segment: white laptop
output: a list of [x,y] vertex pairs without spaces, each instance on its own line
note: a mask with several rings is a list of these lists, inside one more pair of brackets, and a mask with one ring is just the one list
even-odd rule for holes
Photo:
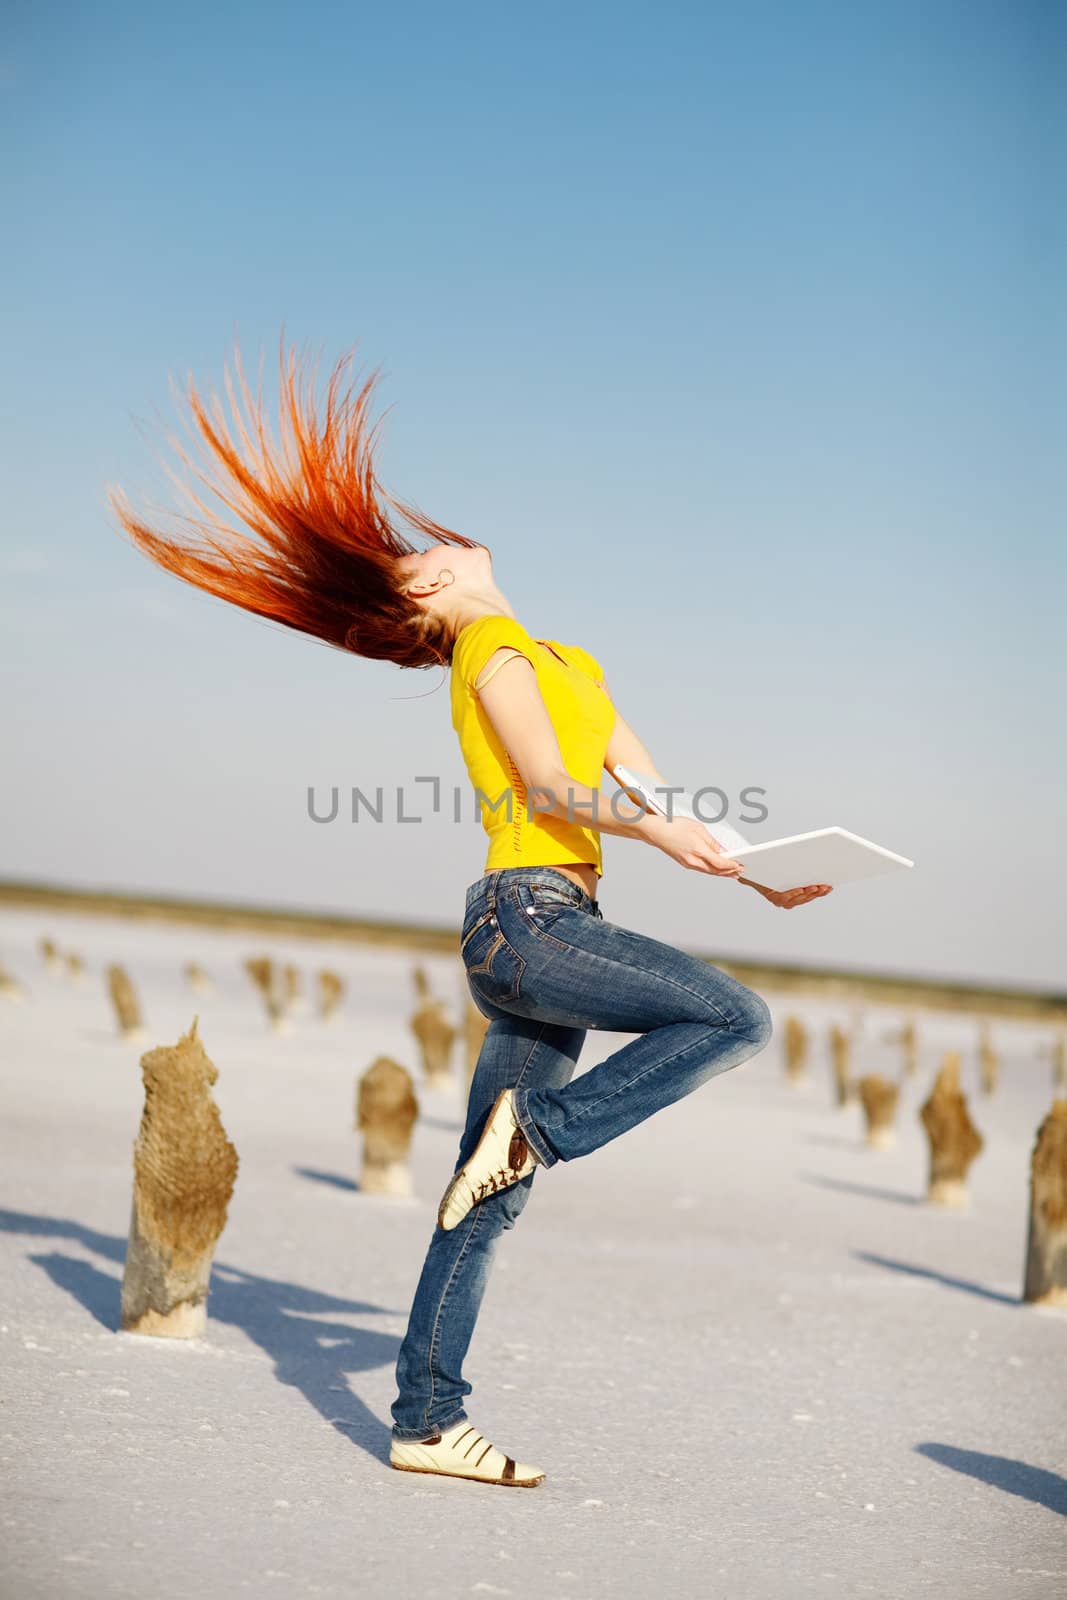
[[[914,865],[914,861],[837,826],[761,843],[752,843],[727,822],[703,823],[725,854],[743,863],[745,877],[769,889],[784,890],[824,883],[835,886]],[[667,816],[669,800],[671,815],[686,815],[703,822],[695,810],[691,791],[667,795],[651,776],[634,772],[621,764],[610,770],[619,787],[650,810]]]

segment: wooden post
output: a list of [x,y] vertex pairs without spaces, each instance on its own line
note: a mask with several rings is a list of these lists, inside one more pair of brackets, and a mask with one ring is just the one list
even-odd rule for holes
[[417,1000],[421,1001],[430,997],[431,991],[429,979],[425,968],[420,964],[416,964],[411,971]]
[[362,1193],[409,1197],[413,1190],[409,1159],[413,1132],[419,1109],[411,1073],[392,1058],[380,1055],[358,1081],[355,1126],[363,1135],[362,1158],[359,1186]]
[[857,1087],[850,1070],[851,1047],[851,1036],[843,1027],[836,1023],[830,1029],[830,1049],[837,1107],[843,1107],[855,1101],[857,1096]]
[[465,1091],[465,1095],[469,1095],[470,1086],[485,1036],[489,1026],[489,1020],[478,1008],[468,992],[464,1012]]
[[54,973],[62,972],[62,960],[55,942],[49,937],[42,937],[40,941],[40,948],[45,965],[47,971]]
[[920,1110],[920,1118],[928,1136],[930,1148],[930,1161],[927,1199],[931,1204],[963,1208],[968,1202],[967,1175],[971,1163],[983,1147],[984,1140],[970,1119],[965,1097],[959,1087],[961,1057],[959,1051],[950,1051],[946,1055],[929,1097]]
[[906,1022],[901,1030],[900,1039],[902,1050],[902,1075],[908,1078],[915,1076],[918,1069],[918,1033],[916,1020],[913,1015]]
[[799,1086],[807,1081],[807,1066],[809,1050],[809,1040],[807,1030],[803,1022],[795,1016],[788,1016],[785,1020],[783,1034],[784,1057],[787,1080],[794,1086]]
[[120,1030],[124,1038],[137,1042],[145,1039],[144,1027],[136,992],[129,976],[124,967],[118,964],[111,964],[107,970],[107,979],[110,996],[115,1010]]
[[272,959],[267,956],[247,958],[244,965],[264,1000],[270,1025],[276,1033],[286,1034],[291,1032],[291,1024],[287,1014],[282,982]]
[[866,1142],[871,1148],[885,1149],[892,1148],[897,1143],[894,1122],[899,1096],[899,1085],[888,1081],[876,1074],[868,1074],[858,1080],[857,1090],[863,1109],[866,1125]]
[[981,1088],[986,1095],[990,1095],[996,1090],[999,1074],[999,1058],[993,1046],[989,1021],[982,1018],[979,1031],[979,1064]]
[[246,971],[263,996],[273,985],[272,961],[269,956],[247,957],[243,964]]
[[26,997],[25,987],[11,974],[0,965],[0,994],[6,999],[15,1002],[22,1002]]
[[319,997],[319,1015],[323,1021],[329,1020],[337,1014],[344,995],[345,985],[341,976],[331,969],[322,969],[318,975]]
[[1057,1098],[1039,1128],[1031,1158],[1029,1227],[1023,1301],[1033,1304],[1067,1307],[1067,1099]]
[[1067,1029],[1059,1031],[1053,1043],[1052,1050],[1052,1073],[1054,1089],[1067,1091]]
[[448,1018],[441,1002],[426,998],[417,1008],[409,1023],[418,1043],[422,1066],[427,1086],[435,1089],[453,1087],[451,1059],[457,1031]]
[[282,969],[283,1002],[287,1013],[294,1014],[302,1012],[305,1008],[305,1002],[301,987],[301,980],[299,968],[294,964],[285,964]]
[[215,985],[201,965],[195,962],[189,962],[185,965],[184,972],[189,987],[197,992],[204,993],[210,992],[214,989]]
[[160,1337],[187,1338],[201,1334],[205,1328],[210,1271],[216,1244],[224,1227],[238,1167],[237,1151],[226,1135],[211,1090],[219,1074],[202,1047],[195,1020],[176,1046],[151,1049],[140,1058],[146,1097],[134,1150],[134,1184],[129,1239],[121,1291],[121,1327],[127,1331]]
[[72,981],[76,986],[83,987],[87,984],[87,974],[85,961],[80,954],[72,951],[68,953],[65,959],[66,970]]

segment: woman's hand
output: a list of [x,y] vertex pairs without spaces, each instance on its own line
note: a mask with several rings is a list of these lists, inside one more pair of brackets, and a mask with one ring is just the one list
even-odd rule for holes
[[739,877],[737,881],[756,890],[772,904],[784,909],[792,909],[831,892],[833,886],[826,884],[817,884],[781,891],[768,888],[743,877]]
[[642,820],[642,831],[645,838],[687,869],[740,880],[743,864],[725,855],[702,821],[682,815],[668,817],[658,813],[647,813]]

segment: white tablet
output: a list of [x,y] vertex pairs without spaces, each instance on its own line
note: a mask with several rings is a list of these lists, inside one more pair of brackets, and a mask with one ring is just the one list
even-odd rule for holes
[[[752,843],[727,823],[703,823],[725,854],[742,862],[745,877],[770,889],[783,890],[825,883],[834,886],[915,865],[912,860],[837,826],[757,844]],[[651,810],[668,815],[667,796],[658,792],[654,779],[620,765],[611,771],[620,787]],[[684,791],[671,797],[671,815],[689,815],[699,821],[690,792]]]
[[[769,889],[784,890],[815,884],[839,885],[914,865],[913,861],[839,827],[834,826],[808,833],[741,848],[724,848],[724,854],[743,862],[745,877]],[[716,825],[708,828],[716,836]]]

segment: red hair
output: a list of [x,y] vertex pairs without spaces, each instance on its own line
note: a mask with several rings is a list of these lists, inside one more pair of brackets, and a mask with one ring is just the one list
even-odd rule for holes
[[166,537],[133,512],[121,490],[108,489],[109,504],[136,547],[169,572],[244,609],[361,656],[416,668],[450,663],[452,641],[446,623],[404,596],[395,561],[419,550],[388,520],[387,503],[413,527],[437,541],[471,548],[476,542],[444,527],[382,490],[372,461],[375,429],[368,429],[369,402],[378,373],[371,374],[353,397],[351,384],[341,390],[353,351],[344,353],[331,371],[321,423],[315,413],[314,372],[304,395],[305,360],[285,351],[283,334],[279,349],[281,444],[273,446],[259,395],[253,401],[235,344],[235,363],[249,423],[242,418],[227,368],[224,379],[240,443],[234,442],[217,396],[209,416],[190,378],[187,404],[208,451],[206,472],[171,439],[182,461],[257,539],[231,526],[167,469],[201,515],[178,517],[202,536],[201,545]]

